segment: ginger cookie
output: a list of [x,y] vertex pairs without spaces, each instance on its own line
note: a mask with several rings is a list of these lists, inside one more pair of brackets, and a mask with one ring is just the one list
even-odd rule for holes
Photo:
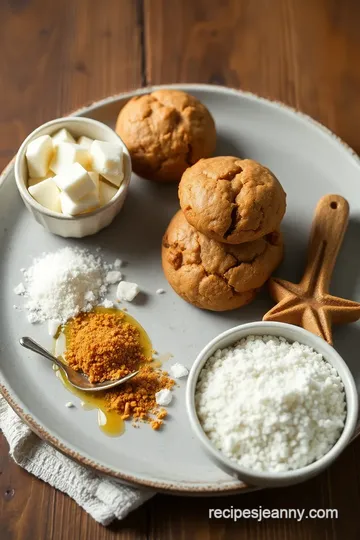
[[179,195],[181,208],[190,224],[207,236],[221,242],[236,244],[252,241],[262,237],[278,228],[286,210],[286,195],[280,183],[270,170],[253,160],[233,157],[214,157],[207,159],[202,159],[184,172],[179,187]]
[[206,107],[194,97],[184,92],[176,90],[159,90],[148,94],[134,97],[123,107],[119,114],[116,125],[116,131],[125,143],[131,155],[133,169],[135,173],[146,178],[162,182],[178,182],[186,169],[201,159],[213,155],[216,143],[216,133],[214,120]]
[[281,233],[277,231],[269,234],[262,238],[251,242],[235,245],[220,243],[203,235],[188,223],[182,211],[178,211],[173,217],[163,238],[162,247],[162,263],[165,275],[172,288],[186,301],[200,308],[216,311],[224,311],[238,308],[251,302],[254,298],[258,290],[267,280],[282,260],[283,252],[283,242]]

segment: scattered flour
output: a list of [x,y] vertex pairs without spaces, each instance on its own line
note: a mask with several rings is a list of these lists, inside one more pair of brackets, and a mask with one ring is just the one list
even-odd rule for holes
[[93,291],[87,291],[84,296],[84,299],[88,302],[94,302],[96,300],[95,293],[94,295]]
[[76,248],[66,247],[52,253],[45,253],[33,262],[32,266],[23,273],[26,284],[26,292],[28,297],[25,307],[28,313],[28,320],[32,323],[48,320],[57,320],[64,323],[82,311],[89,311],[103,300],[108,288],[106,276],[110,266],[104,262],[99,255],[95,256],[86,250]]
[[26,291],[24,284],[21,281],[14,289],[14,293],[17,295],[23,295]]
[[[113,264],[105,263],[100,254],[101,248],[95,248],[96,256],[85,249],[66,247],[55,252],[43,254],[33,261],[32,265],[29,269],[22,268],[25,284],[21,283],[13,289],[15,294],[24,296],[27,300],[24,306],[27,312],[27,318],[30,323],[36,323],[48,321],[48,331],[51,336],[55,335],[59,326],[82,312],[88,312],[98,305],[108,308],[114,308],[114,302],[106,298],[110,286],[119,283],[117,294],[118,299],[131,301],[136,297],[140,290],[137,284],[123,281],[122,273],[118,269],[125,263],[120,259],[115,259]],[[21,309],[14,305],[14,309]]]
[[110,284],[115,284],[122,280],[122,275],[120,271],[114,270],[110,270],[106,275],[106,282]]
[[114,307],[114,303],[110,300],[108,299],[104,299],[100,305],[107,309],[112,308]]
[[346,416],[346,404],[343,384],[336,370],[310,347],[271,336],[249,336],[230,348],[219,350],[207,361],[199,376],[195,397],[197,413],[203,428],[209,438],[222,453],[243,467],[259,471],[278,472],[301,468],[320,458],[328,452],[340,436],[343,429]]

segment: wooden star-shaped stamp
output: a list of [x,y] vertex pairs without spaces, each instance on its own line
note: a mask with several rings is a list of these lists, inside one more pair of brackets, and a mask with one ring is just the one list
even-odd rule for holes
[[329,287],[337,256],[348,224],[349,210],[348,202],[342,197],[338,195],[325,195],[319,202],[316,208],[310,236],[307,265],[301,281],[297,284],[277,278],[272,278],[269,283],[269,290],[272,297],[278,303],[268,312],[264,316],[262,320],[284,322],[300,326],[321,337],[332,345],[332,324],[338,324],[354,322],[360,318],[360,303],[333,296],[329,292]]

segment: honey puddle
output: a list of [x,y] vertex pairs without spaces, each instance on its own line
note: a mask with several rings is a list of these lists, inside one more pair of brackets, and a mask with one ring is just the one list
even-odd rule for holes
[[[85,392],[74,388],[67,380],[62,370],[56,370],[56,375],[60,380],[66,389],[81,400],[81,405],[84,410],[98,410],[98,425],[102,432],[109,436],[114,437],[120,436],[125,430],[125,423],[117,412],[110,412],[106,410],[106,403],[100,392],[95,393]],[[140,343],[142,347],[144,355],[148,357],[152,356],[153,350],[150,339],[143,327],[131,316],[126,312],[113,308],[112,309],[99,307],[93,311],[124,316],[123,320],[133,325],[139,330],[140,336]],[[57,357],[61,356],[63,361],[63,354],[69,344],[69,337],[71,326],[71,319],[64,327],[60,327],[58,332],[55,337],[54,354]],[[163,355],[154,360],[151,364],[154,367],[160,367],[164,358],[168,359],[170,355]]]

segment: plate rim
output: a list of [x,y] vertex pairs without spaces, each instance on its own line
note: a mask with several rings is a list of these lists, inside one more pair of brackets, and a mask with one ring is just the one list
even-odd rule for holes
[[[4,377],[0,370],[1,379],[0,386],[0,393],[15,412],[29,427],[33,432],[60,452],[82,465],[89,467],[98,473],[112,477],[133,487],[180,495],[211,495],[215,496],[236,494],[251,491],[258,488],[251,487],[238,480],[233,479],[218,485],[212,483],[201,485],[191,484],[187,485],[176,482],[165,482],[140,479],[131,475],[114,470],[99,463],[72,449],[48,432],[46,428],[38,423],[29,411],[24,410],[19,396],[15,395],[11,388],[6,386]],[[262,97],[254,93],[218,85],[191,83],[173,83],[175,84],[152,85],[125,92],[118,93],[87,104],[63,116],[80,116],[90,113],[94,110],[125,99],[129,99],[135,96],[145,94],[153,91],[172,88],[191,92],[191,90],[206,91],[221,94],[227,94],[272,106],[300,119],[306,124],[310,124],[329,140],[338,144],[360,170],[360,158],[350,146],[328,128],[310,116],[278,100]],[[0,173],[0,189],[13,171],[15,155]],[[355,431],[354,439],[360,435],[360,424]]]

